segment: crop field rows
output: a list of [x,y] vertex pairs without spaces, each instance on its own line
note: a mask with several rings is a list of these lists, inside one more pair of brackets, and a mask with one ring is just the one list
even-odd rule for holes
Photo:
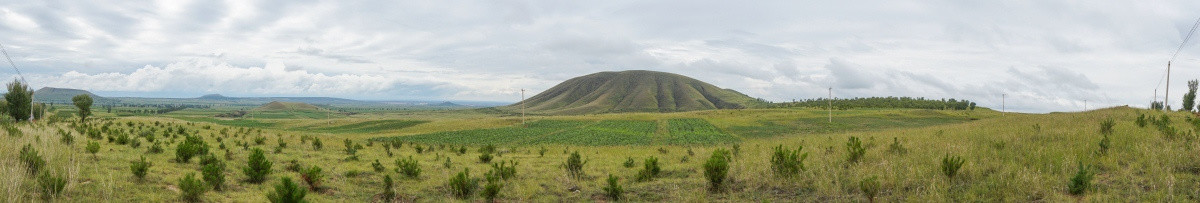
[[379,140],[396,140],[407,142],[438,144],[484,145],[492,144],[503,145],[521,145],[564,144],[597,146],[620,145],[706,145],[738,142],[738,138],[722,131],[704,119],[693,118],[667,119],[669,133],[665,135],[657,133],[660,122],[652,121],[622,120],[584,121],[562,120],[541,120],[532,122],[525,127],[516,126],[488,129],[480,129],[443,132],[386,138],[379,138]]

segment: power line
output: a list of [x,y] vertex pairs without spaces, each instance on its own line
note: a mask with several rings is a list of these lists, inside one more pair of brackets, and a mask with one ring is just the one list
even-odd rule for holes
[[24,83],[28,85],[29,84],[25,78],[23,76],[15,64],[11,59],[11,58],[2,44],[1,42],[0,45],[0,52],[2,52],[5,57],[10,65],[17,74],[22,81]]
[[1178,55],[1185,46],[1186,45],[1187,45],[1194,33],[1200,25],[1200,18],[1198,18],[1196,22],[1193,25],[1193,26],[1185,37],[1184,39],[1172,56],[1169,61],[1171,61],[1175,60]]

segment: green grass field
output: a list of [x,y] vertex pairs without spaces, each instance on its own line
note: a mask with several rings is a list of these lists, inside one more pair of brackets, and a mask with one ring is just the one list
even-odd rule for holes
[[[44,173],[62,175],[67,183],[63,193],[49,199],[64,202],[180,202],[179,179],[190,173],[200,174],[199,160],[182,163],[172,161],[184,135],[199,135],[213,153],[226,163],[224,191],[209,191],[200,196],[204,202],[263,202],[283,176],[298,180],[301,175],[286,168],[293,159],[304,167],[317,166],[324,169],[323,190],[309,192],[305,199],[315,202],[380,202],[384,174],[396,178],[396,202],[483,201],[477,193],[467,200],[452,196],[447,182],[456,173],[468,168],[472,178],[482,178],[493,166],[479,161],[481,145],[493,144],[498,148],[491,163],[517,161],[516,178],[505,180],[498,199],[504,202],[609,201],[602,188],[609,173],[617,177],[627,201],[706,202],[866,202],[868,198],[861,188],[864,179],[875,176],[879,184],[876,202],[1200,202],[1200,147],[1190,113],[1167,113],[1169,124],[1138,126],[1135,121],[1140,114],[1160,118],[1161,112],[1120,107],[1079,113],[1023,114],[986,111],[942,111],[894,109],[859,109],[835,111],[832,124],[827,121],[825,110],[803,108],[722,110],[667,113],[630,113],[577,116],[534,116],[525,128],[517,117],[469,110],[433,110],[366,113],[331,119],[211,119],[219,111],[185,110],[162,115],[124,116],[105,114],[89,122],[91,128],[74,128],[72,122],[13,125],[20,133],[0,135],[0,190],[5,202],[43,202],[42,184],[25,166],[18,153],[27,144],[45,160]],[[726,184],[718,192],[709,191],[702,166],[714,150],[735,148]],[[805,169],[793,176],[776,175],[771,168],[772,147],[802,148]],[[242,169],[252,148],[263,148],[274,165],[265,183],[248,183]],[[1082,162],[1096,174],[1083,194],[1070,194],[1068,184]],[[643,159],[656,156],[663,172],[651,181],[636,181]],[[562,166],[570,153],[578,151],[584,160],[583,177],[570,177]],[[398,158],[414,156],[422,172],[413,179],[396,172]],[[942,158],[949,154],[966,160],[952,180],[941,172]],[[151,164],[145,180],[137,180],[130,172],[130,164],[144,156]],[[848,161],[847,139],[862,139],[865,155],[856,162]],[[1101,121],[1115,119],[1108,149],[1101,154]],[[139,146],[108,141],[123,134],[139,141]],[[352,160],[344,145],[345,139],[362,147]],[[99,142],[100,149],[94,156],[86,151],[87,142]],[[162,153],[148,153],[152,138],[162,146]],[[75,129],[99,131],[100,139],[93,139]],[[61,141],[60,129],[75,138],[70,145]],[[324,147],[316,149],[309,138],[320,139]],[[382,172],[372,169],[376,159],[385,167]],[[634,168],[621,166],[629,158],[636,160]],[[388,148],[392,139],[399,140],[404,145]]]

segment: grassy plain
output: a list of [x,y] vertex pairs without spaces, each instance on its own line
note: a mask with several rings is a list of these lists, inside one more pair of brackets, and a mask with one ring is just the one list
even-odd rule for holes
[[[1188,122],[1189,113],[1167,113],[1179,135],[1167,135],[1150,125],[1141,128],[1133,122],[1139,115],[1162,116],[1160,112],[1120,107],[1078,113],[1004,114],[988,110],[950,111],[891,109],[861,109],[834,111],[832,124],[826,120],[826,111],[805,108],[724,110],[669,113],[629,113],[570,116],[529,116],[530,127],[522,129],[520,117],[473,110],[440,110],[372,112],[327,119],[214,119],[216,113],[190,109],[161,115],[130,115],[100,114],[101,118],[89,121],[95,128],[110,125],[104,136],[126,133],[141,141],[141,146],[122,145],[82,135],[67,123],[15,124],[21,135],[0,135],[0,191],[6,202],[42,201],[37,182],[18,159],[18,151],[27,144],[38,150],[48,163],[45,170],[66,175],[68,183],[64,194],[51,200],[70,202],[151,202],[180,201],[177,180],[189,173],[200,173],[198,162],[174,163],[175,145],[183,140],[177,129],[203,138],[215,155],[224,159],[228,148],[226,191],[207,191],[201,199],[207,202],[263,202],[281,177],[300,178],[299,174],[286,169],[289,161],[324,168],[326,189],[310,193],[306,198],[315,202],[380,202],[383,174],[397,178],[397,201],[435,202],[463,201],[452,196],[446,183],[453,174],[468,168],[475,179],[490,169],[492,164],[480,163],[478,148],[485,144],[495,144],[499,150],[492,162],[517,161],[517,178],[506,181],[499,198],[503,202],[608,201],[601,189],[608,174],[618,176],[628,201],[706,202],[710,201],[849,202],[868,201],[859,184],[867,177],[878,176],[881,188],[876,201],[932,202],[1099,201],[1200,202],[1200,145],[1194,132],[1199,127]],[[719,192],[709,192],[701,165],[715,149],[734,149],[728,186]],[[796,176],[786,178],[775,175],[770,168],[770,156],[775,145],[807,152],[806,169]],[[263,148],[274,165],[267,182],[260,184],[247,183],[241,170],[251,148]],[[1079,163],[1093,166],[1097,176],[1083,195],[1068,194],[1067,186]],[[642,159],[657,157],[664,173],[652,181],[635,181]],[[571,178],[562,167],[569,153],[577,151],[586,159],[583,178]],[[949,179],[940,172],[941,160],[947,154],[964,157],[966,162],[957,177]],[[395,161],[408,155],[418,159],[422,173],[415,178],[400,178]],[[862,138],[867,149],[864,159],[853,163],[847,161],[846,141],[851,137]],[[1108,153],[1099,153],[1100,121],[1111,118],[1116,121]],[[129,164],[143,156],[152,163],[146,179],[140,181],[131,176]],[[162,144],[164,153],[147,153],[150,142],[138,135],[145,130]],[[363,146],[354,161],[345,151],[344,140]],[[89,141],[100,142],[101,150],[93,156],[84,149]],[[670,139],[714,138],[727,140],[711,142],[677,142]],[[403,146],[385,150],[385,139],[403,139]],[[59,129],[74,135],[74,144],[61,143]],[[324,146],[318,150],[303,136],[320,139]],[[377,173],[371,166],[376,159],[387,168]],[[621,166],[629,157],[637,161],[635,168]],[[894,138],[904,150],[893,150]],[[287,145],[274,154],[281,141]],[[263,144],[253,143],[259,137],[265,138]],[[483,201],[478,195],[468,201]],[[455,149],[468,148],[462,155]]]

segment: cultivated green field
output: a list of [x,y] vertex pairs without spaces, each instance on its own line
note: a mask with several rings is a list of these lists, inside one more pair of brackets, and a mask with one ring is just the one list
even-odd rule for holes
[[[471,178],[481,179],[497,163],[517,162],[515,177],[504,181],[498,199],[502,202],[610,201],[604,190],[608,174],[617,177],[625,201],[710,202],[868,202],[863,183],[872,176],[877,184],[874,200],[886,202],[1075,202],[1200,202],[1200,144],[1195,133],[1200,122],[1191,115],[1120,107],[1077,113],[1022,114],[977,110],[854,109],[833,111],[833,123],[826,121],[826,110],[799,108],[720,110],[668,113],[631,113],[566,116],[531,116],[523,127],[519,117],[482,110],[379,111],[324,118],[213,118],[231,109],[189,109],[154,115],[126,115],[98,112],[99,117],[82,124],[75,121],[8,124],[0,142],[0,189],[5,202],[43,202],[42,183],[29,171],[19,152],[27,145],[45,160],[44,173],[64,176],[66,184],[63,194],[48,197],[51,202],[181,202],[179,180],[187,174],[201,175],[200,158],[177,163],[175,147],[189,136],[198,136],[213,155],[226,164],[224,189],[203,193],[202,202],[263,202],[283,176],[298,181],[303,189],[308,186],[290,166],[293,159],[301,168],[322,167],[324,176],[318,190],[308,192],[306,199],[315,202],[382,202],[384,175],[396,179],[394,201],[409,202],[484,201],[478,192],[465,199],[453,196],[448,181],[457,173],[468,169]],[[702,166],[717,149],[732,150],[729,175],[723,187],[711,191]],[[771,162],[776,145],[806,153],[803,170],[793,175],[775,173]],[[254,148],[263,149],[273,165],[266,181],[258,184],[245,182],[248,156]],[[1069,184],[1082,163],[1095,175],[1082,193],[1072,195]],[[649,180],[637,180],[644,159],[655,157],[663,172]],[[947,155],[962,157],[965,163],[952,179],[943,173],[942,162]],[[570,176],[563,165],[573,151],[583,157],[582,176]],[[398,172],[398,160],[412,156],[421,172],[412,178]],[[132,176],[130,164],[143,157],[152,164],[144,180]],[[1109,118],[1115,121],[1106,149],[1102,151],[1101,123]],[[851,161],[848,142],[851,138],[862,139],[863,157]],[[487,145],[496,147],[488,164],[480,162]],[[1136,121],[1141,114],[1155,119],[1140,127]],[[94,155],[86,151],[89,142],[96,142],[100,148]],[[157,144],[163,152],[147,152]],[[72,136],[72,143],[63,142],[64,135]],[[379,171],[372,165],[378,161],[384,167]]]

